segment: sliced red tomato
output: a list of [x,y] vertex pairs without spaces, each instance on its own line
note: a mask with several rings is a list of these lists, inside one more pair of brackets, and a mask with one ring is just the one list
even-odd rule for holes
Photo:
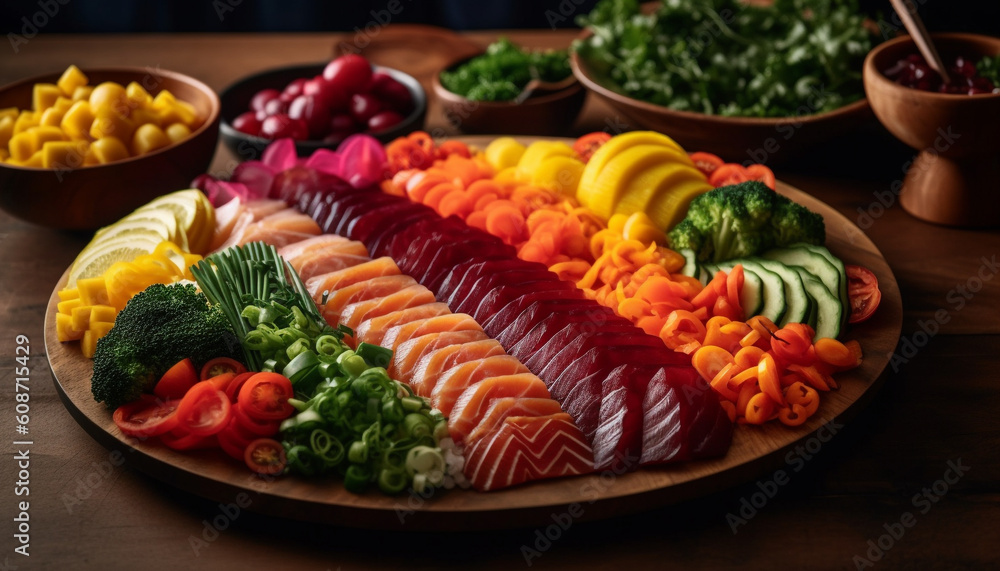
[[752,164],[745,168],[748,179],[762,182],[772,190],[776,188],[776,178],[772,170],[764,165],[760,164]]
[[113,414],[113,419],[115,423],[124,434],[136,437],[142,437],[157,436],[169,432],[178,426],[177,412],[179,400],[165,400],[149,395],[142,395],[138,400],[128,403],[117,408]]
[[715,170],[725,164],[721,158],[714,154],[706,152],[694,152],[688,154],[697,169],[707,176],[711,175]]
[[180,399],[198,380],[198,374],[191,359],[186,358],[173,365],[159,380],[153,390],[154,394],[162,399]]
[[720,166],[713,171],[707,180],[712,186],[717,187],[738,184],[749,180],[747,173],[746,168],[739,164],[733,163],[727,163]]
[[200,381],[203,382],[210,382],[217,390],[225,392],[232,380],[236,377],[236,373],[228,372],[230,373],[225,373]]
[[218,446],[217,440],[215,436],[204,436],[198,435],[179,429],[174,429],[176,430],[160,435],[160,440],[169,448],[180,451],[199,449],[214,448]]
[[238,460],[244,460],[244,454],[247,447],[257,436],[247,436],[239,425],[237,420],[234,416],[226,427],[216,435],[220,448],[230,456]]
[[287,401],[295,395],[291,381],[286,377],[277,373],[269,372],[261,372],[256,374],[247,380],[239,392],[238,403],[245,413],[252,418],[260,420],[282,420],[291,415],[294,409]]
[[228,357],[217,357],[205,363],[200,372],[200,380],[205,380],[227,373],[232,373],[236,375],[247,372],[247,368],[240,362]]
[[814,334],[812,328],[804,324],[789,323],[775,332],[770,342],[771,346],[771,351],[774,355],[776,360],[783,364],[810,365],[815,361],[815,351],[812,341]]
[[229,422],[232,412],[232,406],[225,393],[214,386],[211,381],[202,381],[192,387],[180,402],[177,412],[180,427],[195,435],[202,436],[207,436],[215,434],[222,430]]
[[251,417],[246,411],[244,407],[238,403],[233,406],[233,414],[238,424],[243,430],[256,436],[273,436],[279,431],[281,420],[264,420]]
[[225,389],[226,394],[231,403],[236,403],[239,392],[246,381],[256,373],[252,372],[246,372],[237,375],[231,380]]
[[602,131],[598,131],[587,134],[580,137],[573,143],[573,149],[584,163],[588,162],[595,152],[608,141],[613,137],[609,133]]
[[854,265],[847,265],[846,270],[848,281],[848,294],[851,311],[849,323],[858,323],[870,318],[877,308],[881,300],[881,294],[875,274],[865,267]]
[[261,438],[250,443],[245,452],[244,459],[250,470],[258,474],[275,475],[283,472],[287,464],[285,452],[281,443],[269,438]]

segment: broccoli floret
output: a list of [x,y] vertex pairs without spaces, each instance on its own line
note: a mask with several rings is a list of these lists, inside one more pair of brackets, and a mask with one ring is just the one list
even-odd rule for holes
[[704,262],[720,262],[731,259],[752,256],[772,248],[802,242],[821,245],[825,239],[825,229],[822,217],[814,213],[756,181],[714,189],[692,200],[686,217],[668,235],[672,249],[689,248],[696,252],[698,260]]
[[219,306],[210,306],[206,297],[192,285],[172,285],[154,284],[132,298],[118,315],[113,328],[99,340],[96,347],[92,380],[92,392],[96,400],[112,409],[136,399],[145,392],[150,392],[158,380],[172,365],[185,358],[191,358],[197,367],[213,358],[223,356],[237,358],[241,356],[239,343]]

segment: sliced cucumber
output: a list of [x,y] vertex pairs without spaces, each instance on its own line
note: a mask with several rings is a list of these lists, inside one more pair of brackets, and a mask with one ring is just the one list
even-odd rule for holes
[[769,270],[757,261],[753,260],[736,260],[728,263],[742,263],[746,272],[751,272],[760,278],[762,289],[761,293],[762,301],[761,306],[754,314],[761,315],[777,323],[781,320],[786,312],[785,288],[781,277],[776,273]]
[[698,272],[697,277],[701,283],[706,285],[711,280],[712,276],[704,266],[698,266]]
[[[849,316],[849,312],[845,308],[849,308],[849,300],[847,290],[847,279],[845,266],[843,262],[829,251],[826,247],[809,244],[799,244],[792,247],[805,249],[826,259],[834,268],[839,276],[836,287],[829,287],[830,291],[835,293],[842,305],[841,313],[842,317],[841,328],[846,324],[846,320]],[[833,281],[829,281],[817,272],[810,269],[825,285],[833,284]]]
[[781,325],[789,323],[802,323],[806,322],[809,310],[809,297],[801,278],[795,270],[785,264],[771,260],[767,260],[760,258],[754,258],[761,266],[770,271],[779,275],[784,287],[786,310],[780,321],[772,320]]
[[[754,316],[759,315],[764,305],[764,287],[762,279],[756,272],[748,269],[744,265],[744,282],[743,287],[740,293],[740,301],[746,320]],[[717,267],[727,272],[731,271],[737,262],[726,262]]]
[[837,297],[831,292],[830,288],[807,270],[798,266],[792,266],[797,270],[801,277],[808,293],[815,301],[816,315],[815,321],[810,322],[816,332],[816,338],[837,338],[841,329],[843,307]]
[[699,267],[697,262],[696,253],[691,249],[685,248],[678,251],[685,259],[685,264],[681,271],[682,275],[693,277],[699,277]]

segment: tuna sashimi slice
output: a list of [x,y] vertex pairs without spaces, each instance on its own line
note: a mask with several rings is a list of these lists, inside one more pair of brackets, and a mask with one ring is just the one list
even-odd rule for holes
[[486,334],[479,330],[467,330],[436,333],[432,333],[411,339],[397,346],[393,356],[392,363],[388,369],[390,377],[409,384],[415,371],[416,365],[423,356],[437,349],[451,345],[457,345],[473,341],[488,340]]
[[481,421],[486,411],[495,399],[507,397],[524,398],[552,398],[544,383],[533,373],[521,373],[487,378],[468,387],[456,401],[448,417],[449,432],[455,442],[461,444],[474,427]]
[[379,277],[400,274],[398,266],[388,256],[374,259],[370,259],[359,264],[344,267],[344,268],[321,275],[317,275],[305,281],[305,285],[314,299],[318,299],[324,291],[332,292],[344,287]]
[[641,464],[654,464],[720,456],[726,453],[731,443],[733,426],[727,414],[721,406],[717,395],[691,367],[664,367],[646,386],[642,403],[643,417],[643,428]]
[[[455,366],[463,363],[481,361],[490,357],[499,356],[505,356],[502,346],[494,340],[489,338],[455,345],[444,346],[422,356],[416,364],[410,380],[411,387],[421,396],[429,396],[433,394],[441,375]],[[457,396],[457,394],[443,404],[449,412]],[[528,372],[524,369],[518,372]],[[467,381],[467,385],[474,381]]]
[[540,417],[507,417],[498,429],[482,437],[465,450],[466,463],[463,472],[477,490],[486,491],[508,487],[532,480],[583,474],[593,472],[593,461],[591,448],[567,413]]
[[558,402],[550,398],[528,398],[504,397],[495,399],[483,415],[482,420],[473,429],[465,439],[465,445],[468,446],[478,440],[483,436],[497,430],[506,418],[513,416],[521,416],[538,417],[554,415],[564,412]]
[[478,360],[469,361],[456,364],[441,373],[429,394],[421,394],[430,398],[431,405],[441,411],[446,416],[450,414],[455,402],[468,386],[490,377],[530,372],[518,359],[506,354],[497,354]]
[[482,331],[482,329],[474,319],[466,314],[456,313],[451,313],[446,315],[436,316],[396,325],[387,330],[382,339],[381,346],[393,349],[400,344],[410,339],[431,333],[449,331],[473,330]]
[[387,296],[412,286],[417,285],[415,280],[409,276],[401,275],[391,275],[374,278],[330,291],[327,300],[322,309],[323,314],[328,320],[333,319],[339,320],[339,316],[345,307],[350,304]]
[[354,329],[364,320],[385,315],[391,312],[435,302],[434,295],[426,288],[421,285],[414,285],[384,297],[352,303],[343,308],[340,317],[340,322]]
[[364,320],[355,329],[355,338],[360,341],[381,346],[383,336],[387,330],[397,324],[439,315],[444,315],[450,313],[448,306],[440,302],[433,302],[400,310],[384,315]]

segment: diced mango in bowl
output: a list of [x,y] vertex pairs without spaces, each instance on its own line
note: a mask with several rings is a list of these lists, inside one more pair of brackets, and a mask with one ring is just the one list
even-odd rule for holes
[[72,64],[55,83],[37,83],[32,90],[32,109],[0,108],[0,161],[16,166],[69,169],[104,164],[149,153],[184,140],[200,127],[205,120],[190,103],[177,98],[165,89],[153,96],[139,83],[131,82],[126,87],[112,81],[90,86],[88,77]]

